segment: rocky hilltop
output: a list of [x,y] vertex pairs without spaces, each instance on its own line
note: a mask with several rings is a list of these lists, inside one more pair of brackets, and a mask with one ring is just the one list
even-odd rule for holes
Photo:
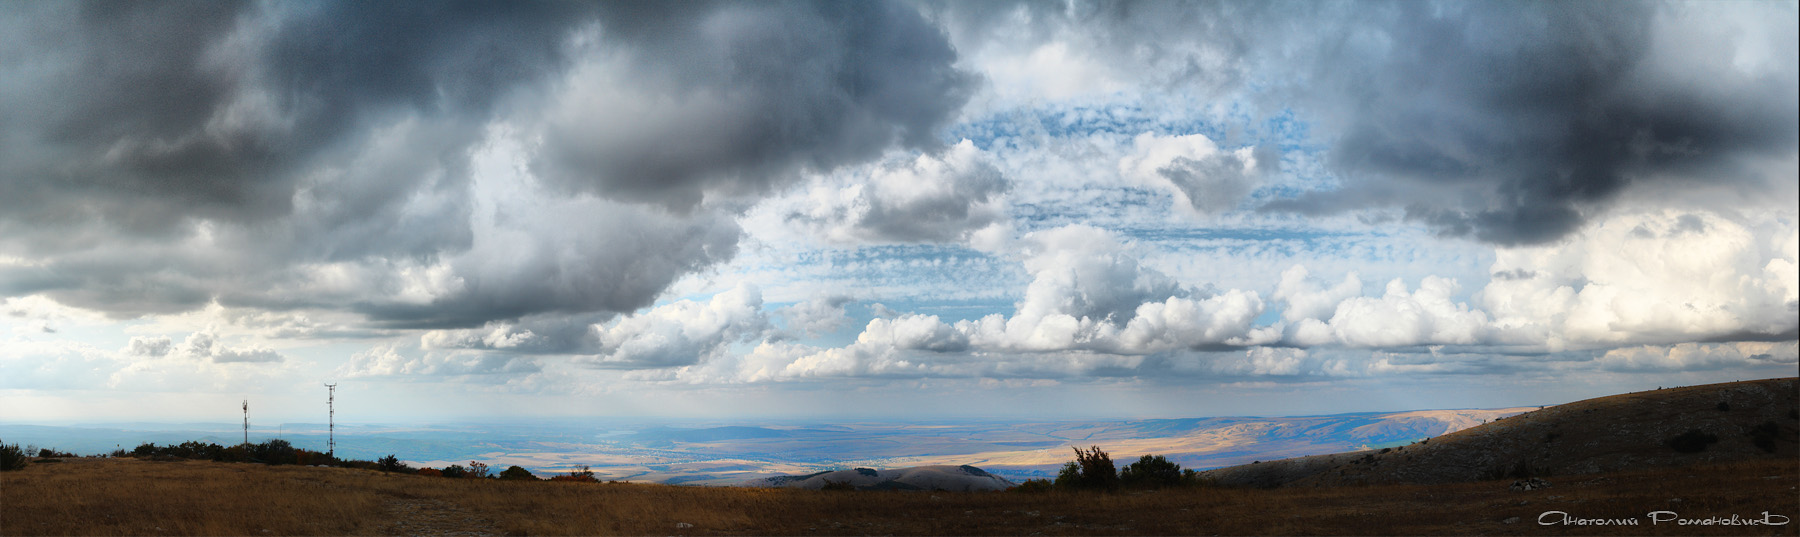
[[1540,409],[1399,447],[1266,461],[1205,471],[1201,475],[1222,485],[1266,487],[1406,483],[1438,483],[1596,473],[1646,467],[1796,457],[1800,440],[1800,379],[1783,378],[1664,389],[1609,396]]

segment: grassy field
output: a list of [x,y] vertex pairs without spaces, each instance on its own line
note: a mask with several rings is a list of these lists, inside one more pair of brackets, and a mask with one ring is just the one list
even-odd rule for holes
[[[954,493],[821,491],[688,487],[656,485],[445,479],[357,470],[188,461],[158,462],[130,459],[66,459],[0,475],[0,535],[844,535],[1076,535],[1243,534],[1306,535],[1465,534],[1794,535],[1797,526],[1741,526],[1649,525],[1651,511],[1673,511],[1683,518],[1761,517],[1763,511],[1800,519],[1800,462],[1769,460],[1646,471],[1549,478],[1552,488],[1525,492],[1508,490],[1509,480],[1453,484],[1279,489],[1198,489],[1114,493]],[[1537,524],[1541,513],[1558,510],[1580,519],[1637,519],[1640,526],[1611,527]]]

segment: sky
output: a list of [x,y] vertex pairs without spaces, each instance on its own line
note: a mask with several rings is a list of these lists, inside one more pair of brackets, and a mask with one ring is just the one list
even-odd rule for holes
[[6,2],[0,19],[0,421],[236,421],[245,399],[261,420],[322,421],[330,382],[341,422],[607,417],[704,419],[1033,419],[1303,414],[1553,404],[1625,391],[1796,374],[1800,308],[1800,31],[1795,2],[422,2]]

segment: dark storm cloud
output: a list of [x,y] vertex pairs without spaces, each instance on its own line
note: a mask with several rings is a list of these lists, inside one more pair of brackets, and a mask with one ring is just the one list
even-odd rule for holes
[[407,328],[444,328],[481,326],[484,322],[542,313],[627,312],[650,305],[677,278],[728,260],[735,255],[741,229],[727,216],[709,212],[678,218],[638,208],[612,207],[602,215],[562,214],[533,231],[536,240],[520,244],[479,244],[469,254],[455,258],[450,265],[463,284],[461,288],[420,304],[382,299],[359,301],[353,308],[388,326]]
[[567,26],[579,22],[569,4],[529,3],[506,4],[384,3],[107,2],[46,4],[30,8],[19,25],[34,27],[3,46],[35,59],[7,70],[17,79],[6,96],[9,109],[22,111],[7,126],[5,185],[7,213],[48,223],[108,222],[112,231],[139,234],[169,233],[191,217],[253,222],[288,214],[300,173],[323,151],[367,140],[356,130],[383,113],[482,116],[506,87],[536,77],[559,62],[558,51]]
[[[692,205],[704,193],[759,195],[800,169],[824,169],[874,158],[889,148],[937,146],[936,130],[966,99],[972,77],[949,67],[956,57],[941,35],[909,8],[885,3],[732,3],[428,2],[241,3],[172,1],[151,3],[31,3],[0,12],[0,257],[27,261],[0,264],[0,294],[44,294],[60,302],[123,317],[191,310],[215,301],[230,307],[348,309],[393,326],[468,326],[538,314],[629,311],[650,304],[673,280],[732,258],[740,232],[730,213]],[[557,200],[494,201],[530,184],[483,191],[471,160],[497,125],[531,136],[553,183],[583,193],[555,212],[528,206]],[[656,97],[724,96],[710,115],[662,115],[671,109],[607,108],[568,90],[585,65],[616,57],[629,59],[588,86]],[[402,297],[430,271],[448,287]],[[484,229],[479,224],[488,208],[509,215]],[[560,118],[569,106],[588,115]]]
[[[1786,57],[1786,68],[1767,73],[1733,69],[1734,54],[1762,43],[1735,43],[1725,34],[1710,40],[1680,40],[1683,20],[1713,6],[1634,3],[1492,3],[1440,5],[1374,4],[1351,25],[1327,28],[1321,60],[1311,76],[1314,92],[1303,101],[1339,133],[1329,157],[1345,181],[1344,189],[1269,204],[1268,209],[1327,213],[1379,205],[1402,205],[1408,217],[1451,235],[1469,236],[1496,244],[1536,244],[1559,239],[1583,224],[1586,216],[1638,182],[1764,184],[1744,167],[1747,160],[1792,154],[1796,143],[1796,82],[1792,41],[1774,48]],[[1768,16],[1792,19],[1792,10]]]
[[[1149,91],[1184,90],[1207,102],[1243,98],[1270,116],[1291,108],[1328,146],[1325,156],[1342,187],[1267,203],[1264,209],[1318,215],[1393,207],[1442,233],[1498,244],[1537,244],[1562,238],[1635,184],[1660,183],[1677,189],[1730,184],[1758,192],[1772,180],[1754,171],[1758,163],[1792,157],[1797,135],[1796,15],[1791,3],[1532,2],[1069,2],[954,2],[925,4],[964,48],[991,47],[1024,51],[1057,40],[1099,62],[1136,75]],[[1768,55],[1761,65],[1740,65],[1760,54]]]
[[[468,243],[465,161],[490,110],[508,90],[560,67],[561,42],[581,5],[519,2],[498,10],[490,4],[390,3],[95,2],[34,4],[0,17],[11,37],[0,41],[0,55],[31,60],[6,63],[0,97],[7,109],[0,158],[0,249],[36,262],[0,270],[0,289],[10,294],[46,293],[60,302],[124,317],[194,309],[221,295],[245,295],[245,302],[281,302],[261,295],[296,262],[436,254]],[[403,215],[402,206],[423,197],[441,202]],[[408,117],[430,128],[393,132]],[[211,247],[188,244],[199,234],[217,241]]]
[[603,23],[600,54],[612,54],[607,45],[625,44],[628,48],[618,60],[632,71],[627,81],[610,64],[577,71],[569,84],[578,89],[605,80],[608,94],[569,94],[550,109],[560,116],[548,121],[543,157],[537,167],[544,175],[568,187],[621,200],[657,203],[679,210],[690,209],[707,197],[757,195],[796,180],[801,170],[823,171],[874,158],[890,147],[932,148],[940,145],[936,132],[965,103],[976,79],[952,67],[957,56],[942,33],[913,10],[893,3],[734,3],[697,13],[690,4],[672,10],[612,9]]

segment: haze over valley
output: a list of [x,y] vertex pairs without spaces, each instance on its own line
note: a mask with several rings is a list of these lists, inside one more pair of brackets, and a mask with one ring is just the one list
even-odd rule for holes
[[[1275,459],[1398,445],[1455,431],[1529,408],[1484,410],[1449,410],[1300,417],[1027,422],[1001,421],[778,423],[751,425],[710,425],[702,423],[649,424],[641,422],[545,421],[531,424],[393,427],[339,425],[336,438],[339,457],[373,460],[393,453],[418,467],[442,467],[477,460],[498,468],[516,465],[551,476],[585,464],[601,479],[684,484],[723,485],[775,474],[802,474],[859,467],[888,468],[940,465],[971,465],[1012,480],[1053,477],[1060,466],[1071,458],[1071,447],[1101,445],[1122,457],[1158,453],[1188,468],[1201,469]],[[237,424],[173,424],[148,427],[141,425],[115,427],[69,427],[0,425],[0,439],[86,454],[104,453],[145,442],[168,444],[194,440],[230,445],[243,440]],[[307,449],[323,449],[325,424],[281,424],[280,437]],[[275,433],[259,426],[250,437],[257,443]]]

